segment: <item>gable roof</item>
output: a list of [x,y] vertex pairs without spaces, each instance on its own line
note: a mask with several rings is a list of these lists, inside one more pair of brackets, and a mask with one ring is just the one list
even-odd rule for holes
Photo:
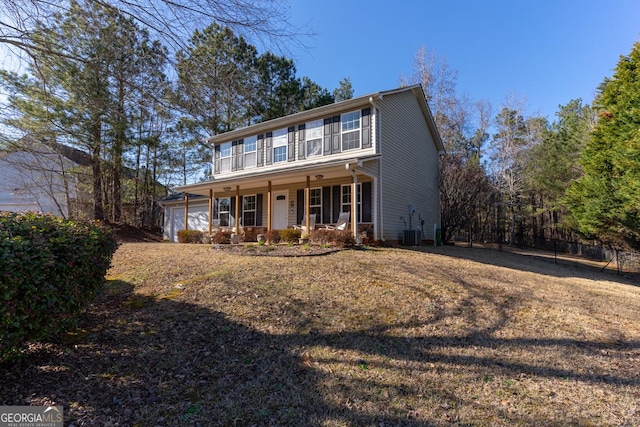
[[92,164],[90,155],[83,151],[76,148],[52,141],[40,141],[28,135],[21,138],[14,144],[10,145],[10,149],[0,150],[0,160],[15,152],[31,152],[37,155],[48,155],[59,154],[76,164],[82,166],[89,166]]
[[422,113],[433,136],[438,151],[444,150],[443,144],[435,123],[434,119],[429,108],[421,85],[416,83],[416,85],[408,86],[390,90],[377,92],[323,106],[282,117],[259,123],[246,127],[227,132],[205,139],[206,143],[213,144],[224,142],[257,134],[267,131],[288,126],[292,124],[326,117],[328,115],[373,105],[377,101],[382,100],[384,97],[404,92],[412,92],[416,97],[420,106]]

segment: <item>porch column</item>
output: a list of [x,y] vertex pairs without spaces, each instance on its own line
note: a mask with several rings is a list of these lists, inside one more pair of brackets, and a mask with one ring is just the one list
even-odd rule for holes
[[305,205],[305,223],[306,227],[305,229],[308,235],[310,235],[310,176],[306,176],[305,199],[304,201]]
[[374,233],[373,237],[374,241],[381,240],[381,235],[379,227],[379,201],[377,196],[379,191],[378,187],[380,182],[376,176],[373,180],[373,185],[371,197],[372,197],[372,204],[373,212],[372,212],[374,228]]
[[358,198],[357,195],[358,183],[357,174],[352,170],[353,180],[351,208],[351,222],[353,229],[353,234],[355,242],[358,243],[358,234],[357,213],[358,208],[357,203]]
[[185,196],[184,215],[184,230],[188,230],[188,218],[189,198],[189,193],[187,192],[185,192]]
[[213,211],[213,190],[209,188],[209,196],[208,217],[208,232],[210,236],[212,232]]
[[271,231],[272,213],[272,185],[271,181],[268,181],[267,198],[267,231]]
[[241,201],[240,196],[240,192],[239,185],[237,185],[236,188],[236,196],[235,217],[235,234],[239,234],[240,232],[240,217],[239,219],[240,211],[240,205]]

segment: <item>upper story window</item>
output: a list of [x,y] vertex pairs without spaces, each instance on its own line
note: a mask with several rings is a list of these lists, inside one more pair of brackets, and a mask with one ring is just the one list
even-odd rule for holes
[[341,131],[342,151],[358,148],[360,147],[360,132],[361,128],[360,111],[353,111],[355,112],[346,113],[341,115]]
[[252,136],[244,139],[244,157],[245,155],[244,163],[244,167],[247,168],[256,167],[257,163],[257,136]]
[[226,143],[220,144],[220,172],[222,173],[231,171],[231,163],[232,145],[231,141]]
[[323,120],[315,120],[317,121],[307,122],[305,126],[306,134],[306,157],[310,157],[320,155],[322,154],[322,149],[323,127]]
[[287,151],[288,133],[286,127],[273,132],[272,136],[273,150],[273,163],[283,162],[287,160]]

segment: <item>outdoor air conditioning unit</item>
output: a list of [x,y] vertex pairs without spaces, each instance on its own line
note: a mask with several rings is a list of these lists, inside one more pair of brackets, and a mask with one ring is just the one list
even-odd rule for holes
[[413,230],[403,230],[403,239],[402,244],[406,246],[420,246],[422,238],[421,234],[421,230]]

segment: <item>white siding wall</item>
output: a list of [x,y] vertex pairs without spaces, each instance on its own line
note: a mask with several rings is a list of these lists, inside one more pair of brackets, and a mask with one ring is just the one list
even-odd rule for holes
[[440,225],[440,211],[438,181],[439,167],[439,154],[415,95],[409,91],[386,96],[379,103],[382,110],[380,128],[382,160],[382,177],[381,186],[383,201],[384,240],[401,240],[405,225],[401,217],[409,224],[409,205],[414,204],[415,214],[411,217],[412,229],[420,228],[420,217],[425,221],[423,239],[434,239],[434,224]]
[[[46,152],[39,156],[26,152],[18,152],[4,155],[0,161],[0,210],[16,212],[30,210],[67,217],[68,213],[67,200],[65,192],[65,184],[62,172],[62,166],[54,160],[59,160],[57,155]],[[69,195],[73,198],[73,183],[69,180]],[[71,162],[61,160],[66,169],[72,166]]]

